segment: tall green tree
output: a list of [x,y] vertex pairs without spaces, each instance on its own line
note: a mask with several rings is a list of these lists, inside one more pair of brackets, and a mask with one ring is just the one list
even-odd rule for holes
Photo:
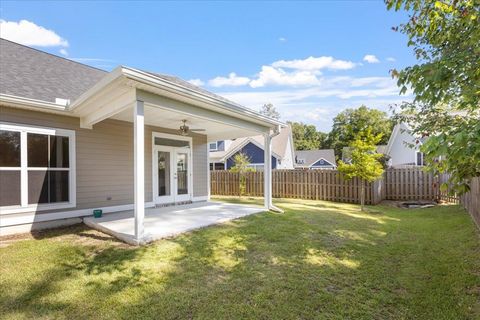
[[365,197],[365,186],[367,182],[372,182],[381,178],[384,171],[380,159],[382,155],[375,152],[376,150],[376,146],[382,139],[381,134],[376,135],[372,134],[372,130],[369,128],[364,131],[360,132],[355,139],[349,145],[351,152],[351,162],[347,164],[340,160],[338,166],[338,170],[344,175],[346,179],[351,179],[355,177],[359,178],[361,182],[361,191],[360,196],[361,210],[364,211]]
[[280,114],[276,109],[273,104],[269,103],[263,105],[260,110],[259,113],[271,118],[276,119],[280,119]]
[[327,134],[322,132],[318,131],[314,125],[310,125],[299,122],[288,122],[292,129],[292,134],[294,142],[295,150],[315,150],[322,149],[327,147],[326,142]]
[[417,58],[418,63],[401,70],[392,70],[392,76],[396,78],[401,93],[405,93],[409,87],[415,95],[413,103],[404,103],[401,107],[402,112],[398,116],[400,120],[408,122],[416,135],[429,137],[421,148],[425,155],[428,167],[432,171],[441,173],[448,172],[451,176],[450,184],[453,190],[461,194],[469,190],[469,183],[472,178],[480,176],[480,0],[386,0],[387,8],[391,10],[404,10],[410,13],[407,21],[393,29],[408,36],[408,46],[412,47]]
[[357,137],[359,133],[370,128],[374,135],[381,135],[381,138],[378,143],[383,144],[387,143],[393,128],[393,122],[384,111],[368,108],[363,105],[355,109],[347,109],[339,113],[333,120],[333,124],[331,132],[328,135],[327,144],[334,149],[337,157],[340,158],[341,156],[342,149],[347,146]]

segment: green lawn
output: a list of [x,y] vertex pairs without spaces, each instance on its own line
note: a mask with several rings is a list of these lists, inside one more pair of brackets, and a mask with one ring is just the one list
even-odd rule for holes
[[441,206],[427,209],[405,210],[384,206],[370,207],[371,213],[359,213],[358,206],[318,201],[294,200],[279,200],[275,203],[286,210],[285,214],[263,213],[137,248],[127,246],[101,233],[82,227],[75,227],[47,232],[30,240],[4,241],[0,248],[0,319],[58,318],[71,319],[184,319],[188,318],[221,319],[253,318],[266,319],[480,319],[480,236],[469,217],[459,206]]

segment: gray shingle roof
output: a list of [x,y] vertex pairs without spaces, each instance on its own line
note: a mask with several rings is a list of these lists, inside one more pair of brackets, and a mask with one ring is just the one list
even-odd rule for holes
[[324,149],[320,150],[313,150],[295,151],[295,156],[296,160],[304,159],[304,163],[302,164],[298,164],[297,162],[296,166],[305,167],[309,167],[316,163],[318,160],[322,158],[327,161],[333,165],[336,165],[335,157],[333,149]]
[[0,39],[0,93],[40,100],[52,102],[57,98],[74,100],[91,87],[95,85],[108,72],[79,63],[38,50],[15,43],[4,39]]

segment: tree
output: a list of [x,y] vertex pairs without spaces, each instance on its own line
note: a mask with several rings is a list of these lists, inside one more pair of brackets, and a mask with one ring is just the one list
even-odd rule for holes
[[346,179],[351,179],[355,177],[359,178],[361,182],[361,193],[360,195],[361,211],[364,211],[365,195],[365,184],[368,182],[372,182],[379,179],[384,172],[383,167],[379,160],[383,155],[376,153],[376,146],[381,140],[381,134],[373,135],[371,129],[367,129],[367,130],[360,132],[354,141],[350,143],[351,155],[351,161],[349,164],[339,161],[338,170],[344,175]]
[[314,125],[308,125],[301,122],[288,122],[292,129],[292,134],[294,142],[295,150],[315,150],[322,149],[327,147],[326,142],[327,134],[322,132],[318,131]]
[[410,13],[408,21],[393,29],[408,36],[408,46],[412,47],[419,63],[401,70],[392,70],[392,76],[396,78],[401,93],[405,93],[410,87],[415,96],[412,103],[405,103],[400,106],[402,111],[398,116],[401,120],[409,123],[415,134],[428,138],[421,147],[430,170],[437,173],[449,172],[452,189],[461,194],[469,190],[469,183],[472,178],[480,176],[480,0],[446,0],[442,1],[424,0],[386,0],[388,9],[400,10],[404,9]]
[[342,149],[347,146],[357,137],[359,133],[369,128],[371,128],[373,135],[381,135],[382,138],[380,139],[379,144],[385,144],[387,143],[393,128],[393,123],[391,119],[389,119],[386,113],[379,110],[367,108],[367,107],[363,105],[356,109],[347,109],[337,115],[333,120],[333,124],[331,132],[328,135],[327,144],[334,149],[337,158],[341,158]]
[[245,154],[241,152],[236,154],[233,156],[234,165],[230,170],[231,172],[238,173],[239,175],[239,197],[241,197],[244,193],[245,195],[246,187],[246,173],[255,171],[255,169],[250,167],[249,168],[250,162],[250,158]]
[[274,104],[269,103],[268,104],[264,104],[260,110],[259,113],[271,118],[276,119],[280,119],[280,114],[273,105]]

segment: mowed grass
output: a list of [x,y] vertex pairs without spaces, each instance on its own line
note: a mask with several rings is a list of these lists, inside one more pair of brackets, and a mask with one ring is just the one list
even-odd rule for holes
[[[262,213],[169,239],[159,241],[144,247],[129,247],[104,234],[80,226],[47,232],[34,239],[4,242],[0,249],[0,319],[191,319],[312,319],[480,319],[480,245],[479,234],[469,216],[458,206],[440,206],[428,209],[406,210],[383,206],[370,207],[370,213],[361,213],[356,205],[300,200],[277,200],[275,204],[287,211],[283,214]],[[260,200],[241,200],[246,203]]]

